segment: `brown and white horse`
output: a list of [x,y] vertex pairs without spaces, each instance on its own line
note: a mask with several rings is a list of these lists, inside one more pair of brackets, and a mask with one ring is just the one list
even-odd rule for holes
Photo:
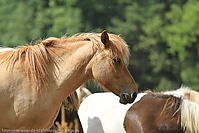
[[[109,92],[104,92],[106,93],[95,93],[88,96],[80,105],[78,112],[79,116],[84,132],[85,133],[125,133],[125,131],[123,127],[123,121],[127,111],[132,105],[133,104],[128,104],[124,105],[119,103],[119,97],[116,96]],[[138,93],[137,97],[133,103],[137,102],[146,93]]]
[[126,63],[128,62],[129,52],[126,42],[118,36],[113,34],[109,34],[105,31],[99,34],[82,34],[67,38],[49,38],[40,42],[39,44],[19,47],[13,50],[10,50],[0,53],[0,111],[0,128],[2,132],[14,129],[23,130],[33,130],[33,132],[38,129],[49,129],[52,125],[57,115],[62,102],[68,96],[73,92],[81,85],[90,79],[94,79],[105,88],[111,91],[116,95],[120,97],[120,102],[125,104],[127,103],[131,103],[135,100],[137,93],[137,88],[133,78],[126,67]]
[[129,109],[126,114],[124,121],[124,127],[126,132],[129,133],[198,133],[199,131],[199,104],[196,103],[192,101],[171,95],[157,94],[153,93],[149,93],[144,96],[139,101],[129,108]]
[[[182,133],[185,129],[187,133],[199,133],[199,104],[189,100],[186,100],[186,98],[182,98],[182,94],[178,94],[176,97],[173,92],[171,96],[171,94],[155,94],[151,92],[149,93],[139,93],[135,101],[131,104],[124,105],[119,103],[117,99],[120,99],[111,93],[99,93],[93,94],[87,97],[81,104],[78,113],[85,133],[94,133],[92,132],[101,133],[113,133],[117,132],[121,133],[125,133],[126,131],[130,133],[171,133],[173,132],[178,133]],[[195,95],[191,95],[191,99],[195,99]],[[123,123],[125,123],[125,130],[123,127]]]

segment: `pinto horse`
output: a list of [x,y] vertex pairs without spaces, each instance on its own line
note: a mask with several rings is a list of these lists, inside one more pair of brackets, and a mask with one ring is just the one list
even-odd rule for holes
[[49,129],[52,125],[59,111],[61,104],[67,96],[68,96],[84,83],[90,79],[94,79],[102,86],[116,95],[120,97],[120,102],[124,104],[128,103],[132,103],[135,99],[138,91],[134,80],[127,68],[126,64],[128,61],[129,53],[128,46],[122,38],[113,34],[108,34],[105,30],[101,33],[97,34],[83,34],[77,35],[67,38],[49,38],[40,42],[39,44],[19,47],[13,50],[10,50],[0,53],[0,108],[0,128],[2,132],[13,129],[26,130]]
[[124,105],[118,102],[119,98],[119,97],[116,96],[109,92],[104,92],[106,93],[95,93],[90,95],[81,103],[79,108],[78,113],[83,129],[84,133],[125,133],[125,131],[123,127],[123,121],[127,111],[135,102],[139,101],[139,99],[146,93],[138,93],[137,97],[133,103]]
[[[161,127],[162,130],[166,126],[163,124],[171,121],[168,120],[175,120],[176,116],[173,112],[174,110],[178,116],[179,120],[183,119],[182,120],[182,126],[178,123],[176,123],[181,121],[172,121],[168,125],[172,123],[173,127],[180,130],[175,130],[181,132],[188,127],[192,128],[192,132],[186,132],[189,133],[198,133],[199,119],[199,114],[198,110],[199,110],[198,104],[184,98],[180,97],[173,96],[173,95],[156,94],[152,93],[139,93],[135,101],[131,104],[123,105],[118,102],[119,98],[111,93],[101,93],[93,94],[87,97],[81,104],[78,112],[83,129],[85,133],[94,133],[92,132],[101,133],[116,133],[114,132],[124,133],[126,132],[123,126],[125,120],[125,127],[128,132],[137,133],[142,133],[142,131],[138,132],[143,125],[147,133],[167,133],[172,132],[172,129],[168,129],[168,132],[161,131],[157,131],[156,128],[153,131],[150,127],[150,123],[155,127]],[[172,99],[177,102],[173,102],[173,106],[170,106]],[[162,122],[162,125],[157,123],[156,118],[158,118],[159,122]],[[138,116],[143,122],[144,123],[139,123]],[[140,125],[140,127],[133,127],[133,125]],[[163,118],[168,119],[163,122]],[[153,96],[153,99],[149,98]],[[137,108],[138,105],[141,108]],[[183,114],[180,117],[179,114]],[[135,115],[137,117],[131,117]],[[133,108],[131,110],[128,108]],[[134,110],[135,114],[133,112]],[[193,131],[196,130],[196,132]]]
[[150,93],[142,97],[141,100],[133,105],[127,112],[124,121],[124,127],[126,132],[129,133],[185,133],[199,133],[199,104],[195,103],[195,102],[171,95],[167,95]]

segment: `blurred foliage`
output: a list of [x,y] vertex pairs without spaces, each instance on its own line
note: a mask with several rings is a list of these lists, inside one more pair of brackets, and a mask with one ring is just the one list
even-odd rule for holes
[[[164,90],[176,89],[182,85],[189,86],[193,89],[199,91],[199,25],[198,27],[199,20],[198,16],[199,12],[199,1],[195,0],[147,0],[149,1],[141,0],[86,0],[47,0],[43,1],[37,0],[16,0],[0,0],[0,45],[12,47],[25,44],[32,41],[42,38],[46,38],[51,36],[60,37],[66,33],[70,35],[80,32],[102,32],[105,28],[109,33],[122,34],[122,38],[129,44],[131,55],[130,60],[129,69],[135,80],[139,90],[149,89]],[[86,86],[93,88],[90,84]],[[94,90],[91,92],[95,92],[99,90]]]

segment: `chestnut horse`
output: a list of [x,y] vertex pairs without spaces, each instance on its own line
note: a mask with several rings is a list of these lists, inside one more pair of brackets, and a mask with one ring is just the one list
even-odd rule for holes
[[195,102],[171,95],[167,95],[150,93],[141,98],[141,100],[133,105],[127,112],[124,121],[124,127],[127,133],[185,133],[199,133],[199,104],[195,103]]
[[113,34],[109,34],[105,31],[99,34],[83,34],[77,35],[67,38],[49,38],[40,42],[39,44],[19,47],[13,50],[10,50],[0,53],[0,108],[0,128],[2,132],[8,132],[13,129],[24,130],[31,130],[34,132],[38,129],[49,129],[52,125],[59,111],[61,104],[67,96],[68,96],[84,83],[90,79],[94,79],[105,88],[120,97],[120,102],[124,104],[131,103],[135,100],[137,93],[137,88],[134,80],[127,68],[126,64],[128,61],[129,53],[128,46],[124,40],[118,36]]

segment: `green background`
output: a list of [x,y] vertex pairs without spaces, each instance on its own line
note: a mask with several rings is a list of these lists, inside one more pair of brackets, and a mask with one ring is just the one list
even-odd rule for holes
[[[105,29],[110,33],[121,34],[121,36],[129,45],[131,54],[130,61],[128,68],[135,80],[139,90],[140,91],[148,89],[152,89],[156,91],[161,91],[175,89],[179,88],[181,85],[188,86],[195,90],[199,91],[199,16],[199,0],[114,0],[33,0],[0,0],[0,44],[9,47],[14,47],[50,37],[61,37],[66,34],[71,35],[83,32],[101,32]],[[85,86],[92,90],[92,92],[96,92],[100,90],[99,87],[95,87],[91,84],[86,83]]]

